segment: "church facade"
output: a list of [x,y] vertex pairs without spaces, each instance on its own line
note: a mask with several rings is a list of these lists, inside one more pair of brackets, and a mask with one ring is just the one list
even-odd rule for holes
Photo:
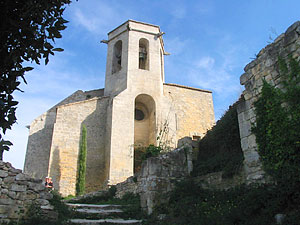
[[86,188],[87,192],[98,190],[107,186],[121,182],[134,174],[135,148],[161,144],[175,148],[179,139],[186,137],[196,139],[200,138],[215,124],[212,96],[210,91],[173,84],[165,83],[164,62],[165,50],[160,26],[129,20],[108,33],[108,40],[102,41],[108,45],[105,81],[105,88],[91,91],[77,91],[34,120],[30,126],[28,143],[24,168],[24,172],[36,178],[52,177],[55,188],[64,196],[75,195],[75,190],[80,140],[83,124],[87,129],[87,153]]

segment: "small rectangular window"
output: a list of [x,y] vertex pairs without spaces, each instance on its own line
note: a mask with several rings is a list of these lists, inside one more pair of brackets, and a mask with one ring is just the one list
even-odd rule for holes
[[202,138],[200,136],[194,135],[193,136],[192,140],[194,141],[198,141]]

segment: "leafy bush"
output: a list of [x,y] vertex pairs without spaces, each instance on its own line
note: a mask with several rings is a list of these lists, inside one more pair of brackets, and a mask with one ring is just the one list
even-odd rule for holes
[[236,103],[229,107],[229,108],[222,117],[210,131],[208,131],[204,138],[201,139],[199,143],[199,149],[198,158],[195,164],[194,170],[192,174],[195,176],[203,175],[208,173],[215,172],[224,171],[223,176],[226,177],[231,177],[238,172],[243,161],[243,154],[240,143],[240,139],[239,130],[236,107],[238,103]]

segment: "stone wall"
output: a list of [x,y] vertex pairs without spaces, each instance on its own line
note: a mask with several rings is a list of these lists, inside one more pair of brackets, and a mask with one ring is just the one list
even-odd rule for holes
[[184,86],[175,84],[168,84],[164,83],[164,104],[162,105],[164,112],[167,117],[162,119],[167,119],[169,126],[169,141],[171,147],[177,147],[177,141],[185,137],[191,137],[195,136],[199,137],[203,137],[206,133],[215,123],[213,104],[212,93],[211,91],[203,90]]
[[30,205],[34,202],[41,205],[42,209],[47,210],[47,209],[51,210],[52,208],[48,200],[52,199],[52,196],[42,183],[42,180],[38,179],[32,178],[22,172],[21,170],[13,168],[11,164],[7,162],[0,161],[0,222],[7,222],[10,220],[15,220],[23,216],[26,211],[26,207]]
[[150,214],[152,213],[154,207],[157,203],[167,201],[168,199],[166,194],[171,191],[174,187],[175,181],[179,181],[188,176],[192,170],[192,149],[190,145],[186,145],[168,153],[155,157],[149,158],[142,163],[141,171],[134,176],[129,178],[124,182],[116,185],[117,191],[116,196],[121,197],[128,192],[139,194],[141,198],[141,204],[142,208]]
[[77,91],[57,104],[34,120],[31,124],[29,134],[26,154],[24,166],[24,173],[28,174],[35,178],[44,179],[48,175],[48,171],[50,152],[53,130],[56,119],[56,113],[57,107],[65,104],[72,103],[85,100],[91,98],[96,97],[103,96],[104,89],[98,89],[84,92],[80,90]]
[[241,140],[241,146],[244,153],[244,167],[245,169],[247,182],[255,182],[264,180],[264,171],[263,171],[257,150],[257,146],[254,134],[251,133],[251,126],[256,120],[254,109],[254,103],[257,99],[260,93],[264,79],[276,87],[281,89],[281,80],[278,67],[278,57],[285,59],[289,56],[291,56],[299,61],[300,59],[300,20],[289,27],[286,32],[282,34],[270,44],[264,48],[257,54],[257,58],[248,64],[244,69],[245,73],[240,78],[240,83],[245,86],[241,99],[241,102],[238,107],[238,116]]
[[75,195],[75,189],[77,173],[78,157],[82,127],[83,123],[87,129],[87,147],[86,190],[88,192],[99,190],[106,181],[108,174],[105,164],[109,157],[105,154],[106,116],[106,109],[108,102],[108,97],[103,97],[101,98],[94,98],[80,102],[72,103],[60,106],[57,109],[57,114],[53,134],[51,148],[49,168],[49,176],[53,177],[54,188],[58,190],[63,196],[71,195]]

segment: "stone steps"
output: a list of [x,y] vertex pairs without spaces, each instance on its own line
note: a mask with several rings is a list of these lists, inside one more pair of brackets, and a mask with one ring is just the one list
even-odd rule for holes
[[134,220],[132,219],[128,220],[122,219],[118,218],[120,219],[100,219],[96,220],[82,219],[72,219],[71,222],[73,224],[80,224],[89,225],[112,224],[140,224],[141,222],[141,220]]
[[86,204],[75,204],[67,203],[68,206],[74,210],[75,214],[75,218],[74,218],[70,220],[71,224],[95,225],[102,224],[139,224],[143,221],[140,220],[130,219],[123,219],[122,216],[124,217],[124,211],[121,209],[125,207],[126,206],[116,205],[112,205],[108,204],[104,205]]

